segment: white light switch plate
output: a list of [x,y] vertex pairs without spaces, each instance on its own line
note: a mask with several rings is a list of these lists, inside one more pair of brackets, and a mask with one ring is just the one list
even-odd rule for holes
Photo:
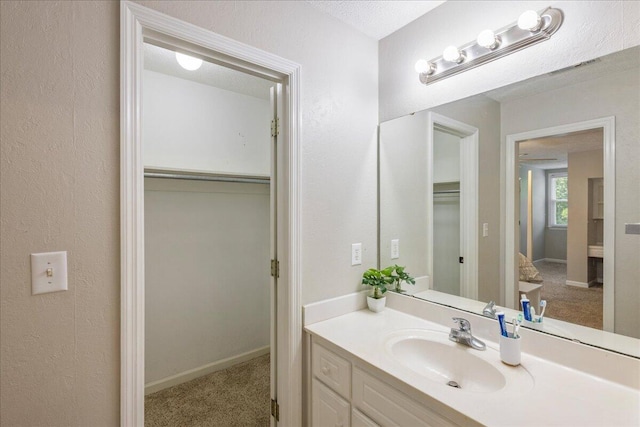
[[32,295],[61,291],[66,291],[68,288],[67,271],[67,251],[54,252],[31,254]]
[[392,239],[391,242],[391,259],[398,259],[400,255],[399,248],[399,239]]

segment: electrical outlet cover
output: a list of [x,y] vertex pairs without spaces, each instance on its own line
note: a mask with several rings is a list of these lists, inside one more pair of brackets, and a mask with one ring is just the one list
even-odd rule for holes
[[68,289],[67,268],[67,251],[61,251],[59,252],[54,252],[31,254],[32,295],[61,291],[65,291]]

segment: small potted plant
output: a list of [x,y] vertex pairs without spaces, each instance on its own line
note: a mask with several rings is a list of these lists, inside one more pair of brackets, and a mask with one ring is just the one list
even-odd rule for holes
[[395,266],[389,267],[384,270],[391,269],[391,278],[392,276],[394,287],[395,285],[394,291],[398,293],[402,293],[407,292],[401,288],[402,282],[410,284],[415,285],[415,279],[405,272],[405,266],[393,265]]
[[380,312],[385,307],[386,299],[384,295],[387,290],[387,286],[393,283],[393,279],[391,275],[393,270],[391,266],[386,268],[387,269],[379,270],[372,268],[369,269],[363,273],[362,284],[364,285],[371,286],[373,291],[371,296],[367,296],[367,303],[370,310],[374,312]]

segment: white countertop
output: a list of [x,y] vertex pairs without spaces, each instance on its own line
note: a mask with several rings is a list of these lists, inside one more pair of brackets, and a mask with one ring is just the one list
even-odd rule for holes
[[307,332],[330,342],[363,361],[398,379],[416,390],[415,400],[420,401],[420,393],[431,397],[459,412],[485,425],[498,426],[640,426],[640,391],[551,362],[523,352],[521,368],[510,368],[500,361],[497,343],[484,340],[488,348],[482,358],[493,362],[497,368],[509,375],[509,369],[526,369],[534,379],[534,386],[530,391],[509,390],[505,389],[489,393],[476,393],[453,388],[433,382],[394,360],[385,349],[385,341],[389,335],[405,329],[426,329],[448,332],[450,328],[389,308],[379,313],[361,310],[309,325],[305,328]]

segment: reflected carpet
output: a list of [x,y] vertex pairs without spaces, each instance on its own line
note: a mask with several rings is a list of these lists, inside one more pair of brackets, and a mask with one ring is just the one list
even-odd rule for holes
[[[547,307],[544,316],[601,330],[603,326],[603,284],[598,284],[589,288],[583,288],[566,285],[566,264],[544,261],[539,261],[534,263],[543,278],[543,287],[541,293],[541,299],[547,300]],[[536,313],[541,312],[536,306]]]

